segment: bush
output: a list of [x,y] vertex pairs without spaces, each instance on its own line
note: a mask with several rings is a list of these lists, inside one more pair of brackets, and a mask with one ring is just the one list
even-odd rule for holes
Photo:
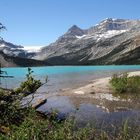
[[24,93],[28,94],[33,93],[42,85],[41,81],[39,80],[34,79],[32,75],[33,71],[32,72],[31,68],[28,68],[28,74],[26,76],[26,81],[25,81],[21,83],[19,88],[15,89],[15,92],[18,93]]
[[110,81],[110,83],[113,88],[115,92],[120,93],[136,93],[140,92],[140,76],[136,76],[128,77],[128,74],[126,73],[122,74],[121,76],[119,75],[114,74]]
[[0,118],[0,126],[8,126],[12,124],[19,124],[22,120],[24,117],[24,112],[25,114],[24,110],[26,109],[21,109],[19,105],[19,96],[18,96],[14,94],[12,93],[14,92],[8,91],[4,91],[4,90],[2,91],[1,89],[0,94],[0,115],[1,113]]
[[21,124],[28,113],[29,108],[21,108],[20,103],[21,99],[27,94],[21,95],[23,94],[17,94],[22,92],[26,93],[30,93],[35,92],[37,88],[38,88],[43,84],[39,81],[41,80],[35,80],[32,75],[33,71],[29,68],[28,69],[28,74],[26,76],[26,81],[21,83],[20,87],[15,90],[7,91],[9,90],[0,90],[0,123],[0,132],[2,132],[7,133],[9,130],[9,126],[14,125],[12,124],[17,125]]

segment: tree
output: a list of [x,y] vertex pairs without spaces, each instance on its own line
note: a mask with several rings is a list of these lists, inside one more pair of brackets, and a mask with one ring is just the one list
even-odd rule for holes
[[[0,33],[2,30],[6,30],[6,28],[1,22],[0,24]],[[3,39],[0,35],[0,39],[2,39],[3,41]]]
[[33,74],[32,76],[33,72],[31,68],[28,68],[28,73],[26,75],[26,80],[22,82],[21,83],[19,88],[15,89],[15,92],[18,93],[25,93],[25,96],[29,94],[34,93],[42,84],[40,80],[36,80],[33,76]]
[[1,22],[0,24],[0,31],[3,30],[7,29],[6,28]]
[[[3,74],[7,75],[7,72],[6,71],[2,71],[1,68],[1,60],[0,63],[0,85],[1,83],[1,77],[6,78],[13,78],[13,76],[4,76]],[[1,22],[0,24],[0,33],[2,30],[6,30],[6,28]],[[3,40],[1,36],[0,35],[0,39],[2,39]]]

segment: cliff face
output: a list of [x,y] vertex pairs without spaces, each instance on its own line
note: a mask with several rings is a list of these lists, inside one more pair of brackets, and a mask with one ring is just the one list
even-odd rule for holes
[[139,20],[135,20],[113,19],[109,18],[102,21],[98,24],[97,25],[85,30],[80,29],[80,28],[75,25],[70,28],[65,34],[60,37],[53,43],[46,47],[42,48],[41,52],[40,52],[36,54],[31,58],[39,59],[40,60],[44,60],[54,65],[98,65],[103,64],[101,65],[108,64],[138,64],[140,63],[139,59],[140,57],[139,53],[140,41],[139,42],[140,34],[140,22]]

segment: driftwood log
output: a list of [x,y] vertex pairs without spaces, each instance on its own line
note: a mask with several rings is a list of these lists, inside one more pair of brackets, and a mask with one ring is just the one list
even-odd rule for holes
[[36,109],[38,108],[47,102],[47,99],[41,99],[37,101],[36,102],[36,103],[31,106]]

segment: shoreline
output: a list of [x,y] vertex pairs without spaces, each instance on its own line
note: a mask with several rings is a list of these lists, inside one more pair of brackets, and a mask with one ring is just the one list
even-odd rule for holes
[[[112,93],[112,91],[111,87],[109,83],[109,80],[112,78],[110,77],[106,77],[102,78],[99,78],[88,82],[90,83],[83,86],[71,89],[67,88],[69,89],[61,89],[61,90],[58,95],[63,95],[67,94],[71,95],[75,94],[80,95],[90,94],[88,93],[92,94],[101,93]],[[133,72],[128,72],[128,76],[140,76],[140,71],[135,71]]]
[[[104,77],[106,78],[101,78],[90,81],[90,83],[83,86],[71,89],[64,89],[59,92],[56,96],[64,96],[68,97],[72,104],[74,104],[74,106],[78,107],[82,104],[86,103],[90,103],[95,105],[103,109],[107,112],[111,112],[123,110],[139,109],[140,107],[139,99],[133,99],[132,95],[122,95],[122,96],[119,94],[113,94],[113,91],[109,83],[109,79],[110,81],[111,77]],[[135,71],[133,72],[128,72],[128,76],[140,76],[140,71]]]

